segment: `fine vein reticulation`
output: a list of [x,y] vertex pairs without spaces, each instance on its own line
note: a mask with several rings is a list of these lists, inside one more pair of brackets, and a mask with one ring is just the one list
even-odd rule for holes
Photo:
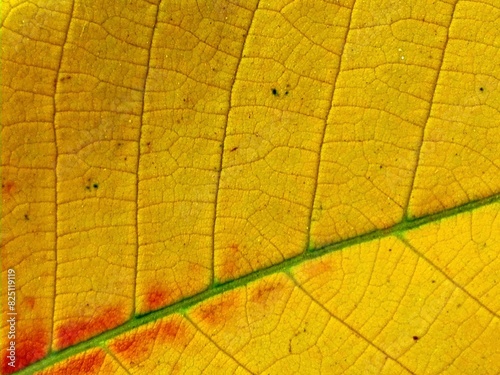
[[[341,345],[340,336],[359,350],[355,361],[343,364],[355,372],[371,354],[387,372],[429,373],[466,368],[479,359],[473,353],[495,353],[495,347],[486,345],[498,331],[495,245],[499,202],[500,102],[497,89],[500,73],[492,64],[499,52],[500,11],[494,3],[406,1],[389,7],[381,1],[261,3],[138,1],[117,4],[110,2],[63,1],[53,5],[38,1],[2,7],[3,68],[2,139],[2,267],[19,269],[19,367],[22,374],[72,363],[88,355],[105,372],[105,360],[127,373],[146,360],[134,346],[140,338],[149,338],[152,351],[178,343],[185,354],[189,343],[209,347],[242,373],[278,372],[312,358]],[[464,347],[452,346],[446,359],[424,349],[463,331],[471,332],[453,339]],[[265,336],[281,344],[258,360],[248,354],[265,344]],[[331,362],[311,361],[314,371],[327,373]],[[274,320],[278,315],[289,319],[282,325]]]

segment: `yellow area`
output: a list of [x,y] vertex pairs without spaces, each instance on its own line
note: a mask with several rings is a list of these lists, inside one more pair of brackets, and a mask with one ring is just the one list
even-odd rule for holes
[[137,312],[142,313],[159,308],[206,289],[212,280],[213,228],[222,145],[229,106],[231,90],[247,28],[253,13],[241,6],[223,2],[216,4],[212,3],[183,5],[177,2],[163,1],[159,9],[150,52],[149,68],[145,88],[143,121],[141,131],[138,192],[138,231],[139,241],[137,287]]
[[[136,215],[138,140],[140,131],[142,108],[142,88],[148,62],[148,51],[156,8],[141,1],[134,1],[127,5],[110,1],[89,4],[75,3],[57,75],[55,103],[55,127],[57,151],[57,274],[54,336],[54,347],[60,348],[87,338],[127,319],[134,310],[134,283],[123,280],[135,280],[137,249]],[[104,313],[112,311],[117,315],[109,318],[107,324],[98,321]]]
[[[294,271],[295,277],[312,296],[342,322],[352,328],[374,345],[413,373],[422,374],[448,373],[453,374],[467,374],[479,372],[495,374],[498,370],[498,343],[496,339],[500,333],[500,327],[497,313],[488,309],[459,285],[421,255],[417,250],[410,248],[395,238],[388,238],[344,250],[298,267]],[[456,243],[455,250],[461,249],[464,243]],[[442,227],[449,227],[453,223],[449,222]]]
[[254,14],[239,64],[231,95],[218,197],[215,230],[214,272],[216,280],[225,281],[280,262],[302,252],[307,246],[311,204],[316,182],[316,172],[325,117],[331,104],[332,91],[349,21],[350,9],[335,3],[311,1],[287,2],[262,3]]
[[393,225],[402,219],[409,196],[425,125],[428,117],[435,85],[439,70],[453,8],[452,4],[423,0],[393,1],[360,1],[355,4],[346,43],[344,47],[331,108],[328,115],[324,140],[321,151],[320,167],[311,223],[311,246],[316,247]]
[[[206,367],[206,354],[216,346],[223,358],[230,358],[251,373],[280,374],[284,373],[329,374],[384,373],[449,374],[495,373],[499,370],[498,337],[500,330],[498,316],[498,289],[494,281],[498,268],[499,215],[498,204],[488,206],[409,231],[401,239],[391,236],[346,248],[296,266],[290,272],[271,275],[202,302],[187,312],[186,319],[176,315],[146,325],[114,339],[109,345],[110,350],[116,352],[120,362],[134,362],[129,369],[143,365],[150,370],[181,371],[185,366]],[[462,264],[460,258],[472,260],[470,273],[453,264]],[[203,346],[202,356],[194,355],[199,344]],[[483,260],[482,266],[474,266],[475,259]],[[135,343],[135,349],[128,345],[129,341]],[[481,223],[494,223],[487,228]],[[452,259],[451,264],[443,263],[447,259]]]
[[[496,1],[373,0],[191,1],[4,0],[1,5],[1,107],[2,202],[1,206],[2,310],[5,314],[8,269],[16,270],[17,354],[20,368],[42,359],[43,374],[261,373],[266,374],[500,374],[499,274],[500,110],[499,82],[500,12]],[[354,243],[311,260],[308,254],[291,268],[279,263],[313,249],[349,239]],[[418,226],[365,242],[359,235],[398,224]],[[481,207],[466,207],[443,219],[427,215],[489,197],[493,200]],[[233,280],[195,300],[179,301]],[[2,351],[9,327],[5,319],[1,321]],[[174,306],[149,316],[135,317],[170,305]],[[65,346],[79,353],[66,358]],[[123,324],[118,334],[107,332]],[[276,270],[259,272],[276,264]]]
[[[231,373],[237,369],[242,373],[269,374],[297,373],[312,374],[468,374],[475,373],[496,374],[500,369],[499,347],[498,288],[494,280],[498,272],[499,212],[497,203],[407,231],[400,237],[390,236],[345,248],[299,264],[288,271],[269,275],[206,300],[188,309],[185,316],[174,314],[129,331],[107,342],[106,348],[130,373],[179,372]],[[471,261],[470,271],[463,268],[461,259]]]
[[46,370],[34,373],[37,375],[64,375],[68,374],[75,375],[86,375],[109,374],[124,375],[129,374],[120,364],[115,361],[113,357],[108,354],[101,349],[91,349],[83,353],[71,357],[66,360],[61,362]]
[[[53,316],[56,258],[55,250],[56,226],[54,213],[56,209],[56,178],[54,167],[56,153],[53,122],[54,115],[53,98],[55,92],[54,83],[66,33],[70,5],[53,2],[42,8],[36,7],[33,3],[13,1],[1,3],[1,51],[1,159],[2,198],[1,205],[1,261],[2,267],[1,292],[2,319],[1,323],[2,363],[5,363],[6,344],[10,342],[8,318],[7,313],[15,313],[17,334],[15,338],[18,353],[27,350],[34,361],[43,358],[49,350]],[[13,275],[15,302],[11,311],[6,303],[14,301],[8,298],[8,276]],[[58,18],[50,17],[54,11],[60,12]]]
[[500,128],[499,123],[500,101],[500,72],[499,65],[495,63],[500,52],[500,40],[497,33],[500,28],[500,9],[495,1],[489,3],[485,2],[459,2],[456,7],[440,74],[436,87],[432,108],[427,124],[409,208],[410,215],[421,216],[492,195],[500,191]]
[[[189,315],[202,332],[210,334],[211,338],[223,351],[228,353],[241,363],[252,373],[268,373],[272,374],[295,373],[320,374],[363,373],[403,373],[403,369],[332,316],[284,274],[278,274],[263,279],[244,287],[201,304],[192,311]],[[224,319],[213,321],[207,312],[225,302],[220,313],[224,314]],[[216,308],[215,315],[220,312]]]
[[250,374],[226,353],[222,351],[203,333],[195,329],[191,323],[179,315],[175,315],[144,326],[110,341],[108,345],[114,357],[126,370],[130,374],[227,374]]
[[500,241],[500,204],[496,203],[480,209],[425,226],[405,233],[404,237],[410,245],[430,262],[480,303],[483,307],[496,315],[500,310],[500,284],[498,280],[500,265],[499,245]]

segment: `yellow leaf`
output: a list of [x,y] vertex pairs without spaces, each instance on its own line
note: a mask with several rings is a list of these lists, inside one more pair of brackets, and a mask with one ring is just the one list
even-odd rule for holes
[[2,279],[2,373],[78,374],[153,373],[282,373],[495,374],[500,372],[499,316],[500,172],[500,9],[495,1],[380,0],[221,1],[4,0],[1,5]]

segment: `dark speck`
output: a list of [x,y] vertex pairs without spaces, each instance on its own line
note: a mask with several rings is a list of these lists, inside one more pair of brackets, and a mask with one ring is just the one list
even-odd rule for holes
[[274,88],[272,89],[272,93],[274,96],[278,96],[278,92],[276,88]]
[[100,186],[96,183],[94,183],[93,186],[94,189],[96,189]]
[[413,336],[413,340],[416,341],[418,341],[419,337],[417,336]]
[[478,89],[482,92],[485,90],[483,89],[485,88],[481,87]]
[[25,214],[24,216],[25,220],[30,220],[30,219],[28,215],[29,214]]

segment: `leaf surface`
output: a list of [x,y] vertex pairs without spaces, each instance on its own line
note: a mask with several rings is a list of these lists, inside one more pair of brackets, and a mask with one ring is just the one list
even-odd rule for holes
[[[499,316],[500,230],[500,96],[499,91],[500,9],[494,1],[311,1],[243,2],[40,0],[30,2],[2,1],[2,312],[7,315],[8,270],[15,270],[16,302],[16,365],[2,357],[2,373],[80,374],[135,373],[338,373],[495,374],[500,372]],[[10,324],[2,319],[2,351],[7,350]]]

